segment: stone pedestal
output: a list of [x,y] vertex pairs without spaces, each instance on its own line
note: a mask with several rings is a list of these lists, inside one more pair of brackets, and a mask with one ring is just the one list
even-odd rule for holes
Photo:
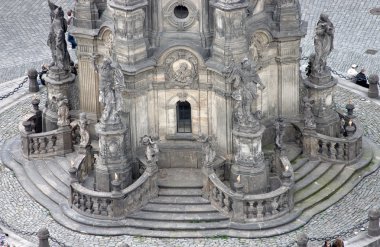
[[315,103],[313,109],[313,113],[315,117],[315,121],[317,126],[316,131],[327,136],[338,137],[340,133],[340,128],[339,115],[335,112],[334,105],[334,96],[335,88],[337,84],[337,80],[331,76],[331,72],[323,72],[325,73],[312,74],[304,81],[305,85],[308,90],[310,99],[314,100]]
[[54,130],[58,128],[57,124],[58,116],[57,114],[58,108],[57,104],[60,97],[64,97],[68,98],[69,93],[68,92],[69,84],[74,83],[75,79],[75,75],[74,75],[67,71],[58,70],[52,66],[44,78],[47,88],[47,104],[45,109],[43,113],[43,132]]
[[128,163],[127,158],[127,150],[126,146],[127,140],[127,129],[120,124],[108,124],[98,123],[96,126],[96,131],[99,136],[99,155],[96,161],[95,168],[95,186],[96,190],[109,192],[112,191],[112,186],[111,182],[117,175],[122,190],[132,183],[132,169],[131,164]]
[[368,79],[369,83],[368,97],[371,98],[378,98],[379,96],[379,91],[378,87],[379,81],[379,76],[377,75],[370,75]]
[[49,239],[50,235],[48,230],[47,228],[43,228],[39,230],[37,234],[39,241],[38,247],[47,247],[51,246],[49,244]]
[[379,207],[375,207],[371,209],[368,214],[369,220],[368,231],[368,235],[374,237],[380,236],[380,228],[379,223],[380,213],[380,209]]
[[235,158],[234,163],[231,168],[231,187],[236,190],[235,186],[238,176],[240,176],[240,182],[243,186],[243,193],[250,194],[259,194],[267,192],[268,182],[268,171],[264,162],[264,155],[262,151],[261,144],[262,135],[266,127],[262,126],[256,133],[249,132],[233,131],[233,135]]

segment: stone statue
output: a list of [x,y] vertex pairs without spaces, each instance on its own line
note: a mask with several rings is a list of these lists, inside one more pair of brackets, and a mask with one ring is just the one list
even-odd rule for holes
[[224,73],[226,76],[229,83],[233,83],[233,88],[236,90],[232,92],[232,97],[235,101],[234,110],[233,112],[234,116],[234,121],[240,125],[251,125],[259,120],[259,114],[252,114],[252,105],[257,98],[257,84],[259,84],[259,89],[264,90],[265,88],[258,75],[255,68],[252,63],[248,58],[244,58],[242,61],[240,66],[237,66],[233,61],[224,69]]
[[201,135],[199,138],[199,140],[202,144],[203,161],[202,161],[204,166],[205,165],[212,163],[215,159],[216,155],[217,142],[215,141],[217,140],[215,136],[209,136]]
[[152,137],[146,135],[144,136],[143,136],[141,140],[142,144],[146,146],[146,150],[145,153],[148,163],[156,162],[158,161],[157,156],[158,152],[159,154],[159,149],[157,144],[153,139]]
[[334,26],[326,14],[321,14],[319,20],[317,24],[316,31],[314,39],[315,53],[315,57],[313,63],[312,70],[316,72],[321,73],[325,71],[327,60],[327,58],[333,49],[334,48],[333,44],[334,38],[334,30],[335,32]]
[[282,117],[278,117],[280,118],[277,118],[275,124],[276,136],[275,141],[275,145],[277,149],[282,150],[284,148],[283,143],[283,138],[285,134],[285,126],[284,119]]
[[124,88],[124,76],[119,64],[112,65],[112,61],[108,57],[103,63],[100,69],[99,98],[100,103],[103,105],[103,112],[100,121],[104,124],[116,124],[120,123],[120,119],[119,112],[122,111],[123,100],[122,95],[122,91]]
[[303,99],[304,105],[304,118],[305,128],[314,129],[316,126],[314,115],[312,110],[314,102],[314,100],[312,100],[309,98],[305,96]]
[[79,124],[78,123],[80,130],[80,146],[83,147],[87,147],[89,144],[90,146],[90,137],[88,129],[88,123],[86,115],[86,113],[82,113],[84,112],[80,113]]
[[61,7],[58,7],[49,1],[49,6],[51,10],[51,24],[47,43],[50,48],[52,55],[53,62],[49,65],[57,68],[61,70],[68,71],[70,70],[70,63],[71,59],[67,49],[67,44],[65,38],[65,34],[67,31],[67,22],[64,17],[64,13]]
[[67,98],[62,95],[61,94],[58,98],[58,120],[57,125],[62,127],[64,126],[68,126],[70,123],[68,116],[69,118],[69,111],[68,102]]

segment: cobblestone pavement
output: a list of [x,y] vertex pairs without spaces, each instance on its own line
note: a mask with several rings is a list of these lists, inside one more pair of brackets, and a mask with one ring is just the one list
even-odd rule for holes
[[[379,203],[380,193],[380,170],[364,179],[351,193],[327,210],[317,215],[304,227],[294,232],[276,237],[260,239],[238,239],[221,237],[209,239],[166,239],[124,236],[114,237],[108,237],[80,234],[67,229],[56,223],[50,216],[48,211],[37,203],[24,191],[12,172],[0,163],[0,220],[3,220],[13,228],[25,232],[19,235],[36,244],[37,240],[35,233],[43,226],[48,227],[53,237],[69,246],[115,246],[119,242],[124,241],[134,247],[176,247],[205,246],[209,247],[230,246],[242,246],[246,247],[261,246],[283,246],[293,242],[297,233],[304,231],[311,237],[322,237],[338,235],[366,219],[368,210],[372,206]],[[321,12],[327,13],[336,27],[335,49],[328,61],[331,67],[339,71],[346,71],[353,62],[368,69],[368,73],[380,73],[380,52],[374,55],[366,55],[365,51],[369,49],[380,50],[380,16],[369,15],[369,10],[374,7],[380,7],[380,0],[368,0],[300,0],[303,11],[303,19],[309,22],[308,34],[302,43],[303,54],[308,55],[313,52],[313,36],[315,24]],[[0,17],[0,44],[3,48],[0,52],[0,82],[4,82],[0,88],[1,91],[11,87],[9,80],[23,76],[26,70],[31,66],[39,67],[41,63],[49,61],[50,56],[49,49],[45,44],[48,31],[48,8],[45,0],[1,0],[0,9],[2,13]],[[347,90],[340,88],[336,98],[338,107],[343,107],[350,97],[356,106],[356,110],[365,127],[366,135],[380,145],[380,118],[377,113],[380,112],[380,107],[368,100],[362,101],[361,97]],[[18,133],[17,124],[20,120],[31,108],[30,101],[33,95],[26,95],[24,87],[19,93],[19,97],[13,96],[16,102],[0,101],[0,143]],[[73,0],[54,1],[66,10],[72,6]],[[352,236],[363,227],[358,225],[354,232],[344,234],[344,238]],[[320,246],[320,242],[312,242],[312,246]],[[16,80],[13,84],[15,86],[20,82]],[[7,108],[3,107],[6,102]]]

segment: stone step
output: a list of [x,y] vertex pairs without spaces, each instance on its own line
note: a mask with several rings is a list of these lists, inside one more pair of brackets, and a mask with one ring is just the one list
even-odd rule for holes
[[214,212],[218,212],[214,207],[209,204],[197,205],[191,205],[171,204],[151,204],[149,203],[140,210],[150,212],[177,213],[197,213],[201,212],[203,213]]
[[202,193],[201,189],[189,189],[177,188],[179,189],[172,188],[168,189],[164,188],[160,188],[158,194],[160,196],[181,196],[185,197],[192,196],[201,196],[202,194]]
[[296,171],[306,164],[309,160],[307,157],[300,157],[298,158],[294,161],[292,163],[293,171]]
[[306,176],[314,169],[319,165],[321,161],[319,160],[315,161],[309,161],[302,166],[296,171],[294,172],[295,178],[295,182],[297,182]]
[[[71,165],[66,157],[67,157],[71,157],[69,155],[65,155],[67,156],[65,157],[57,156],[56,155],[55,160],[57,163],[62,169],[65,173],[65,175],[69,176],[69,172],[68,172],[71,166]],[[74,160],[73,158],[72,160]]]
[[322,176],[331,168],[332,164],[327,162],[322,162],[305,176],[301,179],[296,182],[295,187],[296,191],[301,190]]
[[50,170],[45,160],[35,160],[33,165],[37,168],[38,172],[45,181],[55,190],[68,200],[69,192],[70,191],[68,186],[55,176]]
[[24,168],[25,172],[30,180],[32,181],[41,192],[50,198],[56,203],[58,204],[67,202],[67,197],[64,196],[58,192],[56,188],[52,187],[41,175],[37,169],[33,161],[28,164],[24,164]]
[[68,172],[63,169],[58,163],[55,159],[49,160],[51,159],[45,161],[47,165],[47,166],[51,172],[54,176],[62,181],[65,185],[69,187],[70,185],[70,180]]
[[205,204],[209,204],[211,203],[207,200],[201,197],[197,196],[193,197],[189,196],[188,197],[178,196],[160,196],[156,198],[151,200],[150,199],[150,203],[155,204],[177,204],[194,205]]
[[189,213],[185,214],[181,212],[180,213],[176,213],[152,212],[145,212],[139,211],[128,216],[128,218],[143,220],[152,221],[159,221],[182,222],[190,222],[194,223],[207,222],[214,222],[224,220],[228,220],[229,218],[225,216],[218,212],[208,212],[204,213],[200,212],[196,213]]
[[329,170],[322,176],[315,180],[310,184],[304,187],[298,188],[297,187],[298,184],[296,184],[296,190],[297,190],[295,194],[295,203],[298,203],[316,193],[320,190],[327,186],[332,180],[336,178],[345,167],[345,165],[343,164],[333,164]]

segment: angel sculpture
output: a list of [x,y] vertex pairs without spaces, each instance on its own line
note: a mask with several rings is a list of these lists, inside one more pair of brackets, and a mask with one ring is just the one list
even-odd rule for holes
[[159,153],[159,149],[157,143],[152,139],[155,139],[149,136],[145,135],[144,135],[141,140],[141,143],[146,146],[146,150],[145,152],[146,158],[148,162],[149,163],[153,162],[157,162],[157,154]]
[[216,155],[216,150],[217,146],[216,137],[214,136],[209,136],[201,135],[199,139],[199,140],[202,144],[203,162],[204,166],[205,165],[212,163],[215,159]]
[[124,76],[122,71],[120,65],[116,63],[113,66],[111,59],[107,58],[103,63],[100,69],[100,82],[99,88],[100,92],[99,95],[99,101],[103,106],[103,112],[100,120],[103,123],[117,124],[121,122],[119,112],[121,112],[123,107],[123,103],[122,92],[125,88],[124,81]]

